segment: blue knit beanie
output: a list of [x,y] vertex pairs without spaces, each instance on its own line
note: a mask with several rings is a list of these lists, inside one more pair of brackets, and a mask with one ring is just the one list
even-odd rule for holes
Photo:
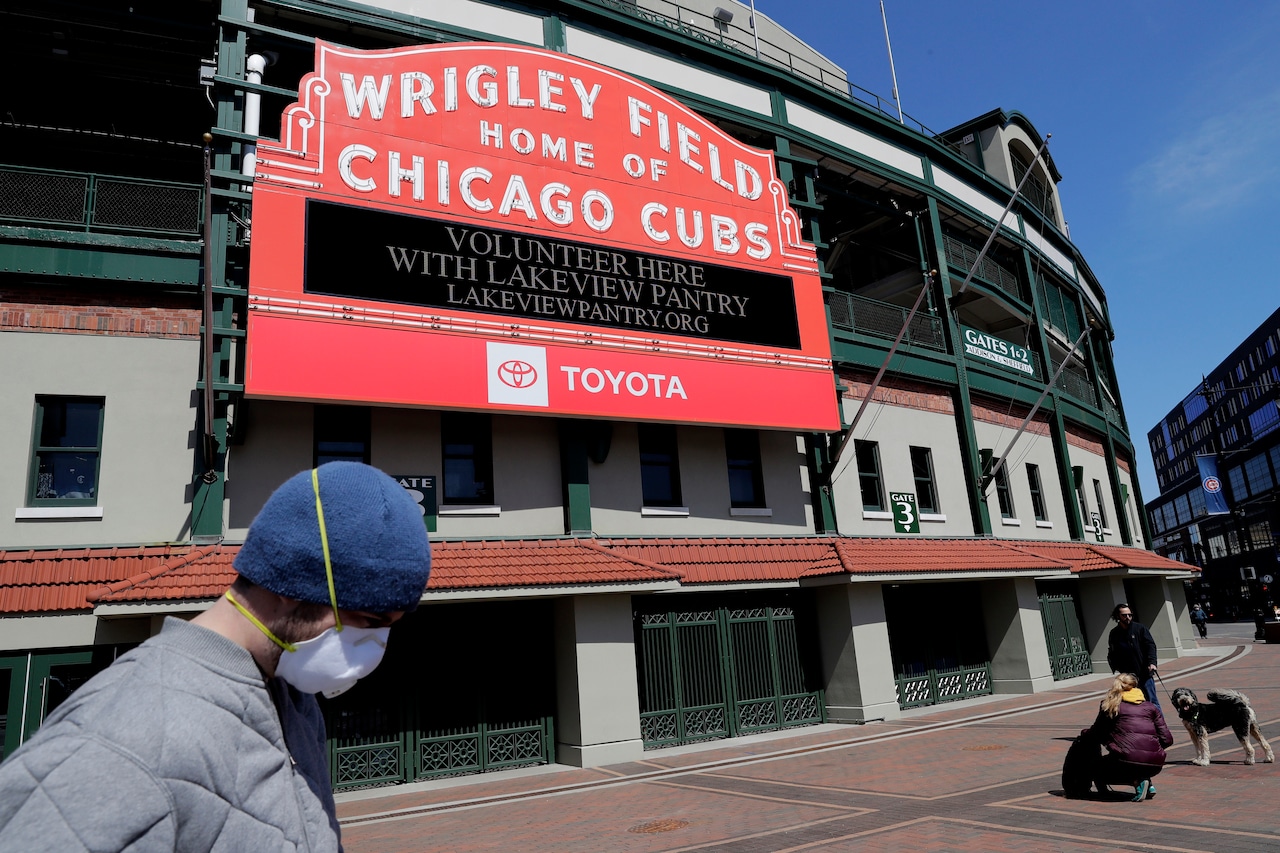
[[[421,509],[400,484],[377,469],[357,462],[330,462],[318,467],[318,478],[338,608],[378,613],[411,610],[417,606],[429,578],[431,556]],[[244,578],[278,595],[328,605],[330,598],[311,470],[294,475],[272,494],[250,526],[249,533],[233,565]]]

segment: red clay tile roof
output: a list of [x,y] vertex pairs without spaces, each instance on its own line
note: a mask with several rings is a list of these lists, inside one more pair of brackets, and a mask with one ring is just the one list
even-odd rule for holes
[[[504,588],[519,587],[632,583],[679,580],[677,572],[641,563],[624,554],[615,554],[587,540],[544,540],[435,542],[432,546],[433,563],[428,590]],[[239,545],[227,545],[207,549],[158,565],[99,590],[93,598],[97,603],[208,599],[220,595],[236,577],[232,564]]]
[[824,565],[816,567],[806,575],[813,576],[846,572],[852,574],[938,573],[943,572],[1061,571],[1069,567],[1065,562],[1016,547],[1010,541],[978,538],[958,539],[929,539],[901,537],[887,538],[847,538],[835,539],[834,546],[840,561],[837,566]]
[[625,553],[616,553],[589,540],[554,539],[546,540],[439,542],[432,544],[432,568],[427,590],[527,587],[536,586],[631,583],[680,580],[677,572],[646,563]]
[[746,582],[753,581],[793,581],[816,566],[835,563],[831,538],[725,538],[721,539],[623,539],[601,540],[601,544],[615,552],[628,555],[679,572],[684,584]]
[[1017,543],[1018,547],[1038,554],[1071,563],[1073,573],[1104,570],[1131,569],[1145,569],[1167,571],[1201,571],[1196,566],[1175,561],[1140,548],[1096,543],[1035,541]]
[[[1027,571],[1046,572],[1145,569],[1160,571],[1198,571],[1195,567],[1171,561],[1143,549],[1086,543],[972,538],[942,539],[799,536],[788,538],[549,539],[434,542],[430,590],[475,590],[680,581],[683,585],[774,582],[837,574],[900,574]],[[220,594],[236,578],[232,564],[239,545],[177,546],[0,552],[0,614],[87,610],[101,603],[209,600]]]
[[1015,547],[1029,552],[1051,557],[1069,564],[1073,573],[1120,569],[1124,566],[1082,542],[1060,542],[1027,541],[1016,543]]
[[169,559],[187,554],[192,550],[189,546],[155,546],[151,547],[59,549],[43,550],[0,551],[0,614],[43,613],[88,609],[93,606],[89,596],[104,585],[121,581],[149,568],[162,566]]
[[198,600],[215,598],[223,593],[237,576],[231,564],[240,547],[210,545],[192,549],[187,553],[146,568],[130,577],[90,592],[87,599],[94,604],[169,600]]

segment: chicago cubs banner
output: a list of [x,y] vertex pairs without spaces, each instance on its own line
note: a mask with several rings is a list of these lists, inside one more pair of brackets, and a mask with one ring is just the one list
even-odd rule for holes
[[826,322],[814,246],[805,242],[770,153],[743,145],[665,94],[611,69],[546,50],[477,43],[360,51],[317,42],[315,70],[300,83],[299,100],[282,115],[280,141],[260,140],[254,189],[245,393],[256,397],[353,402],[828,431],[839,428]]
[[1197,455],[1196,459],[1202,487],[1204,492],[1207,513],[1211,515],[1229,514],[1230,510],[1225,495],[1222,484],[1217,472],[1216,457],[1212,455]]

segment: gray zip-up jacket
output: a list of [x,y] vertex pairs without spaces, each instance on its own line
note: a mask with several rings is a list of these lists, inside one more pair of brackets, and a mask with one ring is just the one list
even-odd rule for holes
[[131,851],[221,852],[308,851],[326,853],[342,850],[327,766],[323,720],[314,696],[302,694],[275,678],[267,683],[248,651],[212,631],[170,618],[159,634],[124,656],[80,688],[52,714],[34,737],[0,765],[0,851]]

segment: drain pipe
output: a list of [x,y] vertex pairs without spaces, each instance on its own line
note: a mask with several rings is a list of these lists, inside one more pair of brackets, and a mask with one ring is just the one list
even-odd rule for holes
[[[261,96],[257,91],[245,90],[243,133],[254,138],[259,136],[260,122]],[[253,84],[261,84],[262,76],[269,59],[261,54],[251,54],[246,61],[246,82]],[[256,170],[256,143],[245,143],[242,159],[242,175],[252,179]]]

